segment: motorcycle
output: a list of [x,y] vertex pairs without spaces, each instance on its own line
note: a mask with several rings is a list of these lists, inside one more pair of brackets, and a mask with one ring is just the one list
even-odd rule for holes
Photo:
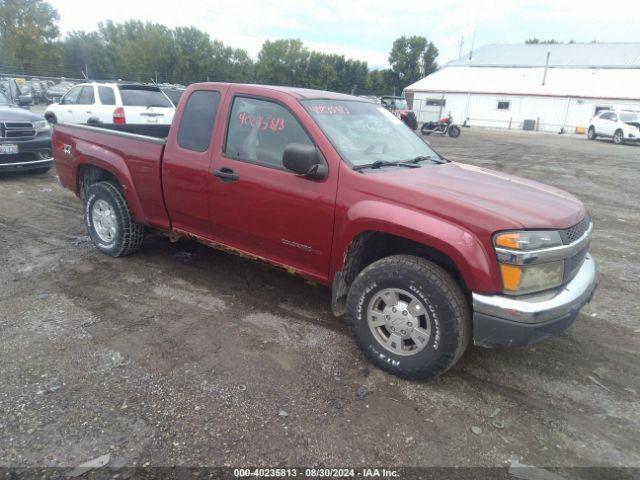
[[460,135],[461,131],[457,125],[453,124],[453,120],[451,114],[446,117],[442,118],[438,121],[434,122],[426,122],[422,125],[421,130],[422,135],[430,135],[431,133],[435,133],[443,135],[448,135],[453,138],[456,138]]

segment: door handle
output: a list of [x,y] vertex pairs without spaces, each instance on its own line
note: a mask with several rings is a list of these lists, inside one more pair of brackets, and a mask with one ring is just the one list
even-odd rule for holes
[[212,174],[217,177],[224,183],[228,183],[239,180],[239,175],[231,169],[227,167],[223,167],[223,168],[215,170]]

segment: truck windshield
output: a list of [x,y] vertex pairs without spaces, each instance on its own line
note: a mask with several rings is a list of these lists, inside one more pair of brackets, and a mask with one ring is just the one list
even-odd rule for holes
[[311,100],[302,100],[302,104],[325,134],[343,159],[353,167],[368,165],[378,162],[399,162],[410,161],[419,157],[441,159],[434,151],[399,119],[380,105],[362,101]]

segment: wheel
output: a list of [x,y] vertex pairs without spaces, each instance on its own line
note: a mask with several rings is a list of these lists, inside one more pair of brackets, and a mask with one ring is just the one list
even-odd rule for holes
[[431,133],[431,131],[427,130],[427,129],[426,125],[423,124],[422,128],[421,126],[421,134],[424,135],[430,135]]
[[49,165],[48,167],[44,167],[31,170],[31,173],[36,174],[45,174],[49,172],[51,168]]
[[95,246],[104,253],[113,257],[118,257],[131,254],[139,250],[142,244],[144,235],[144,226],[134,221],[122,192],[117,186],[109,182],[103,181],[92,184],[87,187],[84,197],[84,213],[85,225],[89,235]]
[[44,117],[50,124],[57,124],[57,117],[52,113],[46,113]]
[[469,342],[471,334],[470,310],[463,293],[458,284],[444,269],[423,258],[406,255],[396,255],[381,259],[365,268],[354,280],[347,297],[347,321],[354,338],[366,357],[380,368],[401,377],[411,379],[430,379],[447,371],[463,354]]
[[613,136],[613,143],[619,145],[623,144],[624,142],[624,136],[623,131],[619,129],[620,130],[616,130]]
[[592,126],[588,128],[587,136],[588,140],[595,140],[596,138],[596,132],[594,127]]
[[460,128],[454,125],[450,127],[448,131],[448,135],[452,138],[456,138],[459,137],[460,133]]

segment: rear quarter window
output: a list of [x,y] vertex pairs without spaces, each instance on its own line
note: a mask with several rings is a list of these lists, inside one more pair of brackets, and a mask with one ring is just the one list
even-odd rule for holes
[[120,90],[123,106],[151,107],[156,107],[173,108],[173,105],[163,93],[157,90],[125,88]]
[[189,97],[183,113],[179,128],[177,140],[180,147],[190,150],[201,152],[206,151],[209,146],[221,93],[214,91],[194,91]]
[[100,86],[102,87],[98,87],[98,93],[101,104],[106,105],[116,105],[115,94],[113,88],[104,86]]

